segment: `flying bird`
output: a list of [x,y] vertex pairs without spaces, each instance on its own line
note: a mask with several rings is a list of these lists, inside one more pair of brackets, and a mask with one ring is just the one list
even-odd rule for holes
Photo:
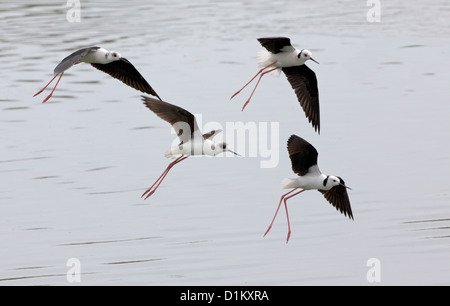
[[127,85],[137,90],[157,97],[161,100],[157,94],[144,78],[128,60],[115,51],[109,51],[100,47],[88,47],[76,51],[64,58],[54,69],[54,76],[46,86],[36,93],[33,97],[41,93],[52,83],[55,78],[59,75],[58,79],[55,86],[49,95],[44,99],[43,103],[47,101],[52,95],[65,71],[74,65],[82,62],[91,64],[94,67],[121,81]]
[[145,105],[159,117],[172,125],[178,136],[180,143],[176,146],[170,147],[165,153],[165,157],[170,158],[177,158],[170,163],[166,169],[150,188],[147,189],[141,197],[146,196],[145,199],[151,196],[156,190],[174,165],[193,155],[205,155],[214,156],[226,152],[230,152],[236,155],[241,156],[229,149],[227,143],[223,142],[215,143],[212,139],[223,130],[213,130],[203,135],[200,131],[195,118],[193,114],[182,108],[172,104],[148,97],[142,96]]
[[307,118],[314,128],[316,132],[320,133],[320,125],[319,96],[316,75],[305,63],[308,59],[318,63],[318,62],[312,58],[312,53],[308,50],[304,49],[300,50],[296,49],[292,46],[289,38],[285,37],[271,37],[267,38],[259,38],[257,39],[266,50],[261,50],[258,54],[257,60],[258,64],[261,68],[255,76],[230,98],[232,99],[237,95],[259,75],[259,78],[250,96],[243,106],[242,111],[250,101],[262,77],[270,72],[275,76],[279,76],[282,70],[284,72],[295,93],[300,104],[304,111]]
[[[291,135],[287,143],[287,147],[292,166],[292,171],[299,176],[294,179],[284,179],[282,182],[283,189],[293,189],[281,196],[279,204],[271,223],[264,236],[270,231],[279,209],[283,200],[286,212],[288,227],[288,232],[286,244],[289,240],[291,232],[286,201],[290,198],[301,193],[306,190],[317,190],[322,193],[327,201],[343,214],[353,220],[353,216],[347,191],[349,188],[341,177],[323,174],[319,169],[317,162],[318,154],[317,150],[309,143],[301,137],[295,135]],[[291,195],[295,190],[301,190]]]

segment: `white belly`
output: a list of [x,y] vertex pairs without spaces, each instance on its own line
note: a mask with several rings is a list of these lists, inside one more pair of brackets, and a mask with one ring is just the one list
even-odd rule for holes
[[203,155],[216,156],[215,145],[211,140],[206,140],[203,142],[194,142],[196,143],[189,142],[185,144],[179,146],[175,146],[166,151],[165,156],[169,158],[174,158],[178,157],[182,155],[195,155],[199,156]]
[[297,57],[298,51],[297,49],[295,53],[289,52],[283,52],[276,54],[270,52],[265,50],[258,51],[257,61],[260,68],[266,67],[274,63],[276,63],[264,70],[267,71],[276,67],[280,67],[280,68],[273,71],[268,74],[278,77],[281,72],[281,67],[288,67],[301,65]]

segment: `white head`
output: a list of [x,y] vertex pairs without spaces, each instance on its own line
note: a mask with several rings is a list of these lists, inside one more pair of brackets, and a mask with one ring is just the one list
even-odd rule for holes
[[228,148],[228,144],[225,142],[220,142],[216,144],[215,145],[215,149],[214,147],[215,155],[225,152],[230,152],[238,156],[241,156]]
[[105,55],[106,60],[111,61],[109,62],[115,61],[120,59],[121,57],[120,53],[116,51],[108,51]]
[[330,175],[328,175],[324,180],[323,182],[324,190],[329,190],[334,187],[336,186],[340,186],[350,189],[352,188],[346,186],[345,183],[342,178],[336,176]]
[[303,65],[307,60],[311,60],[319,64],[317,61],[312,58],[312,54],[309,50],[305,49],[302,49],[297,56],[298,58],[301,62]]

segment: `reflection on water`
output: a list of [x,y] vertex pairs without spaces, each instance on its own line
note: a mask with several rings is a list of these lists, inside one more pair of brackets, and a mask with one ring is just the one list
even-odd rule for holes
[[[54,1],[36,5],[8,1],[0,6],[0,57],[2,86],[0,101],[0,199],[1,285],[66,285],[67,259],[78,258],[82,265],[82,285],[347,285],[366,285],[367,259],[377,257],[382,264],[382,284],[449,284],[449,255],[450,215],[448,184],[439,174],[449,172],[448,70],[444,64],[450,51],[449,4],[443,1],[383,3],[380,23],[367,23],[365,2],[343,1],[308,2],[300,1],[203,1],[199,3],[135,0],[124,3],[107,1],[83,2],[80,23],[67,22],[65,1]],[[86,64],[75,65],[62,79],[51,100],[42,105],[41,98],[32,96],[51,79],[54,67],[73,50],[94,45],[117,51],[131,61],[163,99],[218,122],[279,122],[280,163],[274,169],[260,169],[260,158],[192,158],[175,167],[151,199],[144,201],[139,197],[169,163],[163,154],[174,137],[169,126],[142,105],[140,93]],[[256,69],[257,37],[288,35],[296,47],[310,49],[322,64],[315,66],[321,98],[321,135],[316,135],[306,120],[285,77],[264,79],[248,108],[241,113],[242,99],[228,100],[233,93]],[[321,167],[344,176],[353,190],[349,193],[356,221],[350,223],[333,209],[318,192],[306,192],[288,205],[293,235],[286,246],[286,219],[280,215],[268,237],[263,236],[281,194],[280,180],[293,175],[285,144],[291,134],[299,134],[319,148]]]

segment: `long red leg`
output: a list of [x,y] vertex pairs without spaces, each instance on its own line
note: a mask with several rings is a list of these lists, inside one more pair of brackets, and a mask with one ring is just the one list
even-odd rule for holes
[[51,97],[57,86],[60,80],[64,73],[65,72],[62,72],[58,80],[57,81],[57,82],[49,96],[46,96],[48,97],[44,99],[42,103],[44,103]]
[[146,199],[152,195],[156,190],[162,182],[168,173],[171,168],[176,164],[180,162],[189,157],[189,155],[185,156],[186,155],[181,155],[181,156],[171,163],[170,163],[166,169],[161,175],[150,188],[147,189],[141,197],[141,198],[145,196],[146,194],[148,195],[144,198]]
[[167,175],[169,171],[175,164],[180,162],[190,156],[184,156],[186,157],[182,158],[176,162],[171,163],[171,166],[170,164],[167,170],[166,168],[166,170],[162,177],[159,181],[159,182],[152,191],[148,193],[148,195],[144,198],[146,199],[152,195],[160,185]]
[[248,82],[239,90],[234,94],[232,96],[230,99],[230,100],[238,94],[246,87],[261,73],[267,68],[275,64],[277,62],[274,62],[269,65],[259,70],[259,72]]
[[272,69],[271,69],[262,73],[259,78],[250,96],[244,105],[241,111],[243,111],[247,105],[250,101],[256,89],[259,84],[261,79],[264,75],[277,69],[279,69],[279,67],[277,67]]
[[161,179],[163,179],[168,172],[174,164],[180,161],[183,157],[183,155],[182,155],[176,159],[168,165],[168,166],[165,170],[161,175],[150,188],[149,187],[141,197],[145,196]]
[[162,177],[152,191],[150,191],[144,199],[146,199],[152,195],[157,189],[160,185],[167,175],[169,171],[172,167],[173,165],[171,166],[167,169],[166,170]]
[[[170,168],[170,164],[161,175],[155,182],[151,187],[150,187],[142,194],[141,198],[145,196],[146,194],[150,192],[155,185],[157,185],[158,182],[162,181],[162,177],[163,179],[168,172]],[[159,187],[159,184],[158,185]]]
[[286,201],[290,198],[297,195],[306,190],[302,190],[298,192],[285,198],[284,201],[285,208],[286,212],[288,228],[288,233],[286,243],[288,243],[291,233],[289,218],[288,212],[287,205]]
[[47,88],[58,75],[57,73],[50,81],[48,84],[35,94],[32,96],[34,97],[39,94],[45,90],[45,88]]
[[264,235],[265,236],[270,230],[276,217],[280,207],[283,199],[285,199],[283,198],[299,188],[301,187],[296,187],[298,188],[295,188],[285,194],[281,196],[280,201],[274,216],[271,223],[270,224],[267,230]]

